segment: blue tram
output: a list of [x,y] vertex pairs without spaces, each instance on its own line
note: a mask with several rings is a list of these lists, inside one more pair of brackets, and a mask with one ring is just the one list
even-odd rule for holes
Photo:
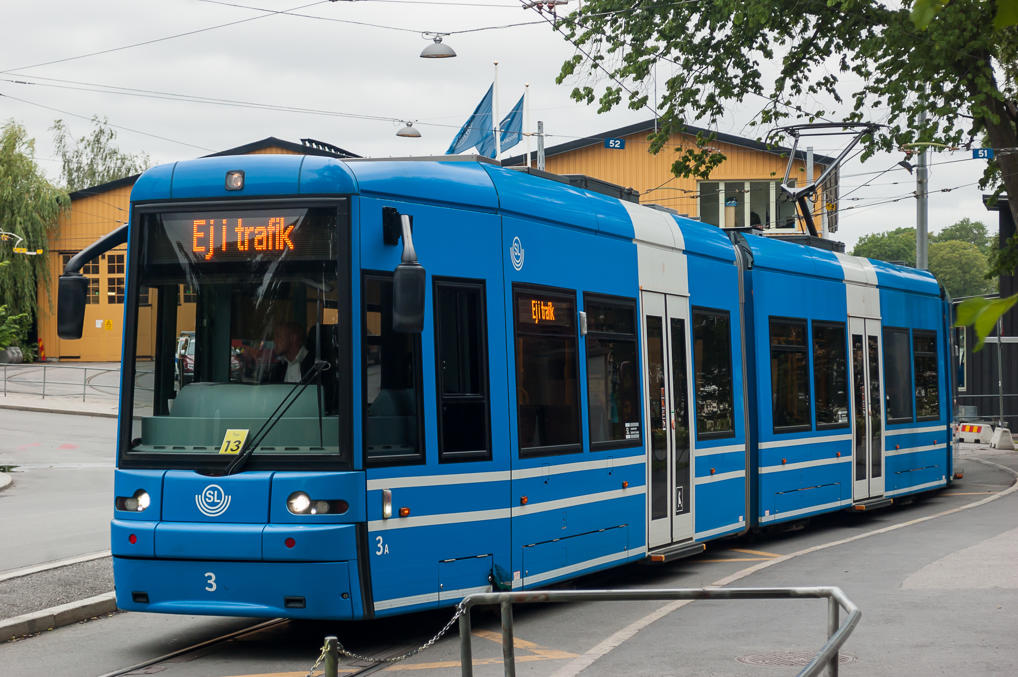
[[[81,263],[127,241],[128,279],[112,542],[118,606],[129,611],[359,619],[449,605],[476,591],[532,588],[643,558],[661,561],[702,550],[707,541],[832,510],[879,505],[892,497],[944,487],[952,478],[946,303],[938,284],[924,272],[744,234],[728,234],[708,224],[476,158],[364,160],[259,155],[199,159],[149,169],[133,187],[130,224],[70,260],[60,281],[60,335],[80,337],[83,306]],[[193,345],[190,380],[176,377],[182,335]]]

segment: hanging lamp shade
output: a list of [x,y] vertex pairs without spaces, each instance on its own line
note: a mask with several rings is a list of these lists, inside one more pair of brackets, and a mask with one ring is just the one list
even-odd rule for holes
[[420,138],[421,134],[418,130],[412,127],[412,122],[407,121],[403,128],[399,129],[395,134],[400,137],[413,138]]
[[433,43],[425,47],[420,54],[420,58],[447,58],[456,56],[455,51],[450,47],[442,42],[442,35],[436,35],[433,39]]

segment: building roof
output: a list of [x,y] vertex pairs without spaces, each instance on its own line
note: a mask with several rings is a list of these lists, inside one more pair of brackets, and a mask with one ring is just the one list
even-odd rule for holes
[[[655,127],[655,119],[650,119],[645,121],[603,132],[595,135],[545,148],[545,156],[553,156],[581,148],[602,144],[606,138],[615,138],[643,132],[652,132]],[[766,144],[756,140],[720,132],[716,132],[690,125],[684,125],[684,132],[694,136],[699,133],[708,134],[713,133],[717,141],[777,155],[790,153],[790,148]],[[502,164],[509,166],[525,163],[525,155],[521,154],[504,159]],[[814,162],[825,165],[830,165],[836,160],[832,157],[814,154]],[[806,156],[805,151],[799,150],[795,152],[797,159],[805,160]]]
[[[300,144],[269,136],[260,140],[207,155],[203,157],[216,157],[232,155],[244,155],[268,148],[280,148],[301,154],[340,158],[359,158],[359,156],[342,148],[320,141],[308,138],[302,139]],[[107,192],[119,188],[132,185],[140,177],[139,173],[119,179],[69,193],[71,200],[78,199]]]

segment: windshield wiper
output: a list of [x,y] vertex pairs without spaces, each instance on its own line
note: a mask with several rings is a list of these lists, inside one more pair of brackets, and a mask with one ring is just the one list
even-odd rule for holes
[[315,360],[311,369],[293,386],[263,423],[253,436],[248,439],[237,457],[232,460],[225,468],[224,475],[230,475],[240,471],[245,465],[259,445],[295,402],[306,387],[314,379],[331,367],[330,363],[324,360]]

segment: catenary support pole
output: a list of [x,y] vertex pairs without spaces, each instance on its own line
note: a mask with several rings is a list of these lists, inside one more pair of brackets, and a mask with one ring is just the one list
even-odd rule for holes
[[[916,257],[916,268],[923,270],[928,270],[928,175],[926,150],[925,146],[920,146],[916,173],[917,187],[916,193],[917,201]],[[920,133],[926,121],[925,111],[920,111],[918,122]]]
[[543,121],[537,121],[537,169],[541,170],[545,170],[545,154],[544,131],[544,125]]

